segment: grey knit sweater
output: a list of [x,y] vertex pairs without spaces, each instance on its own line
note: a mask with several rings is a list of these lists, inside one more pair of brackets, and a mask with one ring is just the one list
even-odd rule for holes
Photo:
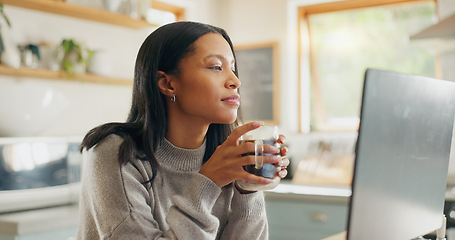
[[88,151],[84,151],[84,162],[80,208],[78,239],[193,239],[268,239],[268,230],[263,193],[240,194],[235,187],[231,184],[221,188],[208,178],[198,173],[205,150],[205,143],[197,149],[184,149],[176,147],[166,140],[159,147],[156,154],[160,166],[151,185],[143,184],[152,178],[152,170],[150,164],[136,159],[131,163],[120,165],[117,157],[119,146],[123,139],[116,135],[111,135]]

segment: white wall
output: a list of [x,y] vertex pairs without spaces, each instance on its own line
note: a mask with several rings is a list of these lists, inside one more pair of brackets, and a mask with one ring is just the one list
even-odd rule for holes
[[[441,78],[448,80],[455,81],[455,68],[452,66],[455,66],[455,51],[450,51],[452,52],[448,52],[441,54],[440,58],[441,70]],[[451,0],[438,0],[438,9],[439,17],[442,19],[446,18],[451,15],[455,14],[455,1]],[[455,163],[453,167],[454,169],[454,173],[455,171]]]
[[455,2],[452,0],[437,0],[438,8],[438,14],[441,19],[445,18],[455,13]]

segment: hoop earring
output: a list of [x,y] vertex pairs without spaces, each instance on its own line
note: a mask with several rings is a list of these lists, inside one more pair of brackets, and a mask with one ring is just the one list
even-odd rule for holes
[[171,103],[175,103],[176,99],[176,97],[174,93],[173,93],[171,98],[170,99]]

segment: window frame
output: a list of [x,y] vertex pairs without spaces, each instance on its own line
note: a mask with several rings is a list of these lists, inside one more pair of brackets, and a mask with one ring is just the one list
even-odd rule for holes
[[[358,129],[342,128],[328,125],[318,130],[310,130],[311,109],[310,90],[310,84],[312,84],[314,89],[320,88],[317,76],[314,76],[315,72],[315,65],[311,63],[315,57],[314,49],[311,40],[311,28],[308,19],[310,15],[324,13],[347,10],[351,10],[370,7],[376,7],[394,4],[425,2],[434,2],[436,7],[435,11],[437,16],[437,0],[351,0],[347,1],[326,2],[318,4],[301,6],[298,7],[297,39],[298,47],[298,87],[299,91],[298,98],[298,106],[299,112],[298,116],[299,126],[299,132],[303,133],[318,132],[341,131],[355,131]],[[315,93],[316,102],[315,105],[316,118],[320,121],[321,117],[324,118],[325,111],[322,105],[322,98],[320,91]],[[306,80],[303,78],[302,67],[304,66],[308,67],[309,73],[305,74],[311,79]],[[436,56],[436,73],[438,76],[440,66],[438,56]],[[304,52],[302,43],[304,40],[308,42],[307,46]]]

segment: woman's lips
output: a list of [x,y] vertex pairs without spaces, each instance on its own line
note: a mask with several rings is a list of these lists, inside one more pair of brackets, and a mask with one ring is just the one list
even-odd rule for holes
[[239,97],[240,99],[239,95],[232,95],[230,96],[221,100],[224,102],[230,104],[239,106],[240,104]]

